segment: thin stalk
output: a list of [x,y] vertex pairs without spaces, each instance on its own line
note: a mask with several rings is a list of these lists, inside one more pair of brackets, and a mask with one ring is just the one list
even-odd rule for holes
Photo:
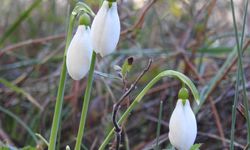
[[86,120],[88,109],[90,98],[92,86],[93,80],[94,71],[96,58],[96,53],[93,51],[92,55],[91,64],[88,76],[88,80],[86,90],[84,96],[84,100],[82,110],[81,116],[80,123],[77,136],[75,150],[80,150],[83,136],[84,132],[85,124],[86,124]]
[[239,68],[240,76],[242,81],[243,91],[243,97],[244,109],[247,122],[247,145],[249,145],[250,143],[250,120],[249,116],[248,109],[249,108],[248,103],[246,91],[245,80],[243,67],[242,58],[242,49],[244,34],[245,27],[246,21],[246,17],[248,5],[248,0],[246,2],[245,12],[243,26],[243,31],[241,41],[241,43],[239,43],[238,33],[237,28],[235,15],[234,6],[233,0],[231,0],[231,4],[233,20],[234,25],[235,35],[237,46],[238,58]]
[[163,105],[163,101],[160,101],[160,107],[158,119],[157,128],[157,132],[156,145],[155,150],[160,150],[159,141],[161,126],[162,115]]
[[63,102],[65,85],[66,77],[67,77],[66,70],[66,52],[70,43],[72,36],[73,28],[75,20],[75,16],[73,15],[71,15],[67,33],[66,43],[64,55],[63,59],[63,63],[60,77],[58,93],[57,94],[56,102],[53,119],[52,126],[51,130],[50,141],[49,145],[48,150],[55,150],[56,145],[57,137],[58,130],[61,119],[61,113]]
[[125,136],[125,146],[126,150],[130,150],[130,145],[129,147],[130,143],[129,145],[129,139],[127,134],[125,133],[127,132],[124,132]]
[[[146,86],[139,94],[132,103],[123,114],[118,122],[119,125],[128,117],[131,112],[140,102],[144,96],[151,88],[154,85],[161,79],[164,77],[168,76],[172,77],[176,77],[184,83],[189,87],[197,103],[199,104],[199,95],[198,91],[195,86],[190,79],[183,74],[179,72],[171,70],[168,70],[164,71],[159,74],[149,82]],[[115,132],[115,128],[113,128],[109,133],[99,148],[99,150],[104,150],[106,146],[112,138]]]
[[[236,110],[237,100],[239,96],[238,89],[239,91],[240,79],[240,73],[239,69],[240,67],[239,60],[238,60],[237,77],[235,92],[234,103],[232,107],[232,118],[231,131],[231,135],[230,150],[234,150],[234,134],[235,130],[236,116]],[[243,27],[241,37],[240,49],[242,50],[244,39],[244,35],[246,20],[248,1],[248,0],[246,2],[244,14]]]
[[245,30],[246,20],[248,9],[248,4],[249,0],[246,0],[244,11],[244,13],[243,24],[241,37],[240,48],[242,51],[244,39],[245,34]]
[[230,146],[230,150],[234,150],[234,134],[235,130],[236,114],[236,110],[237,100],[239,96],[239,92],[238,94],[239,90],[240,80],[239,63],[238,62],[237,75],[235,91],[234,102],[232,108],[232,116],[231,131],[231,137]]

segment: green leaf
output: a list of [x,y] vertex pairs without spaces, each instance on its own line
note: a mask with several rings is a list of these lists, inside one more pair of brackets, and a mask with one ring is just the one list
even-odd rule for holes
[[128,57],[123,64],[122,67],[121,73],[123,77],[125,77],[127,73],[131,70],[134,58],[132,57]]
[[189,149],[192,150],[199,150],[199,148],[200,148],[202,144],[200,142],[199,144],[195,144]]

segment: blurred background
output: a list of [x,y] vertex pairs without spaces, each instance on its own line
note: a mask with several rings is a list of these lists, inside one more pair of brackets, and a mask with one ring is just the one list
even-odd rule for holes
[[[236,72],[237,68],[235,38],[230,1],[208,0],[118,0],[119,15],[121,20],[122,32],[116,52],[103,58],[99,57],[96,65],[93,88],[87,121],[87,126],[83,143],[83,149],[97,149],[109,131],[113,127],[111,118],[113,105],[147,65],[149,58],[153,58],[153,63],[148,71],[139,82],[136,89],[132,92],[121,107],[120,114],[122,113],[151,79],[163,70],[171,69],[179,71],[187,75],[196,85],[201,93],[201,99],[205,104],[198,106],[194,104],[193,110],[197,111],[198,133],[195,143],[202,143],[201,149],[216,150],[229,149],[232,115],[232,108],[235,92]],[[47,148],[41,137],[49,140],[59,79],[65,44],[65,37],[69,14],[78,0],[1,0],[0,11],[0,120],[0,146],[16,148],[32,148],[43,149]],[[122,142],[122,149],[153,149],[156,144],[156,139],[159,139],[159,145],[161,149],[171,148],[168,138],[168,122],[175,105],[181,84],[175,78],[165,78],[150,90],[123,125]],[[59,138],[60,144],[59,149],[65,149],[66,145],[74,146],[78,128],[86,83],[86,78],[80,81],[73,81],[68,75],[67,79]],[[242,103],[242,87],[240,86],[237,106],[236,119],[235,139],[234,143],[235,149],[243,149],[246,145],[246,138],[247,132]],[[249,51],[250,15],[246,25],[246,38],[244,44],[243,66],[245,71],[247,92],[249,93],[250,66]],[[134,59],[132,69],[126,76],[125,83],[120,80],[115,66],[121,66],[127,58],[133,56]],[[242,32],[243,19],[245,0],[235,0],[235,9],[239,36]],[[96,13],[102,1],[84,0]],[[163,101],[162,120],[158,122],[160,102]],[[161,124],[160,135],[157,135],[157,124]],[[114,138],[108,147],[112,149],[115,143]],[[189,98],[193,103],[193,96]]]

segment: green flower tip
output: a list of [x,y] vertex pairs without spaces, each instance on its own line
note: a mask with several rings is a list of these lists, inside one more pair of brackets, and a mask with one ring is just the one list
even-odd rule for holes
[[110,9],[112,7],[112,3],[116,2],[116,0],[106,0],[110,3],[108,3]]
[[91,21],[89,15],[85,13],[79,17],[79,25],[82,25],[89,26]]
[[111,3],[113,2],[116,2],[116,0],[106,0]]
[[[189,97],[189,93],[187,89],[188,88],[182,87],[179,91],[178,95],[178,99],[182,99],[183,101],[187,100]],[[186,102],[184,102],[184,103],[185,103]]]

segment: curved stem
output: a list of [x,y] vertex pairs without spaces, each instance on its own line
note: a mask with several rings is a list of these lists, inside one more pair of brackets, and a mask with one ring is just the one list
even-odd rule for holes
[[85,124],[86,124],[86,120],[88,109],[90,98],[91,91],[92,87],[94,71],[95,64],[96,58],[96,54],[93,50],[91,64],[88,76],[88,80],[86,90],[85,92],[83,105],[82,110],[81,116],[80,123],[79,127],[78,132],[76,143],[75,150],[80,150],[83,136],[84,132]]
[[[145,94],[150,90],[152,86],[156,84],[160,79],[167,76],[171,76],[176,77],[184,83],[189,87],[197,103],[199,104],[199,95],[198,91],[195,86],[189,78],[183,74],[179,72],[171,70],[167,70],[165,71],[164,71],[159,74],[148,83],[147,85],[139,94],[128,108],[121,117],[119,121],[118,120],[118,124],[120,124],[128,117],[130,113],[139,103],[142,99]],[[99,148],[99,150],[104,150],[106,146],[109,142],[113,136],[115,131],[115,128],[113,128],[109,133]]]
[[63,102],[65,85],[66,77],[67,77],[66,70],[66,57],[65,55],[69,45],[72,38],[73,26],[74,26],[75,16],[73,15],[70,16],[70,21],[67,34],[66,42],[65,51],[63,59],[63,63],[60,77],[58,93],[57,94],[55,109],[53,119],[51,131],[49,147],[48,146],[48,150],[55,150],[57,135],[59,126],[61,119],[61,113]]

